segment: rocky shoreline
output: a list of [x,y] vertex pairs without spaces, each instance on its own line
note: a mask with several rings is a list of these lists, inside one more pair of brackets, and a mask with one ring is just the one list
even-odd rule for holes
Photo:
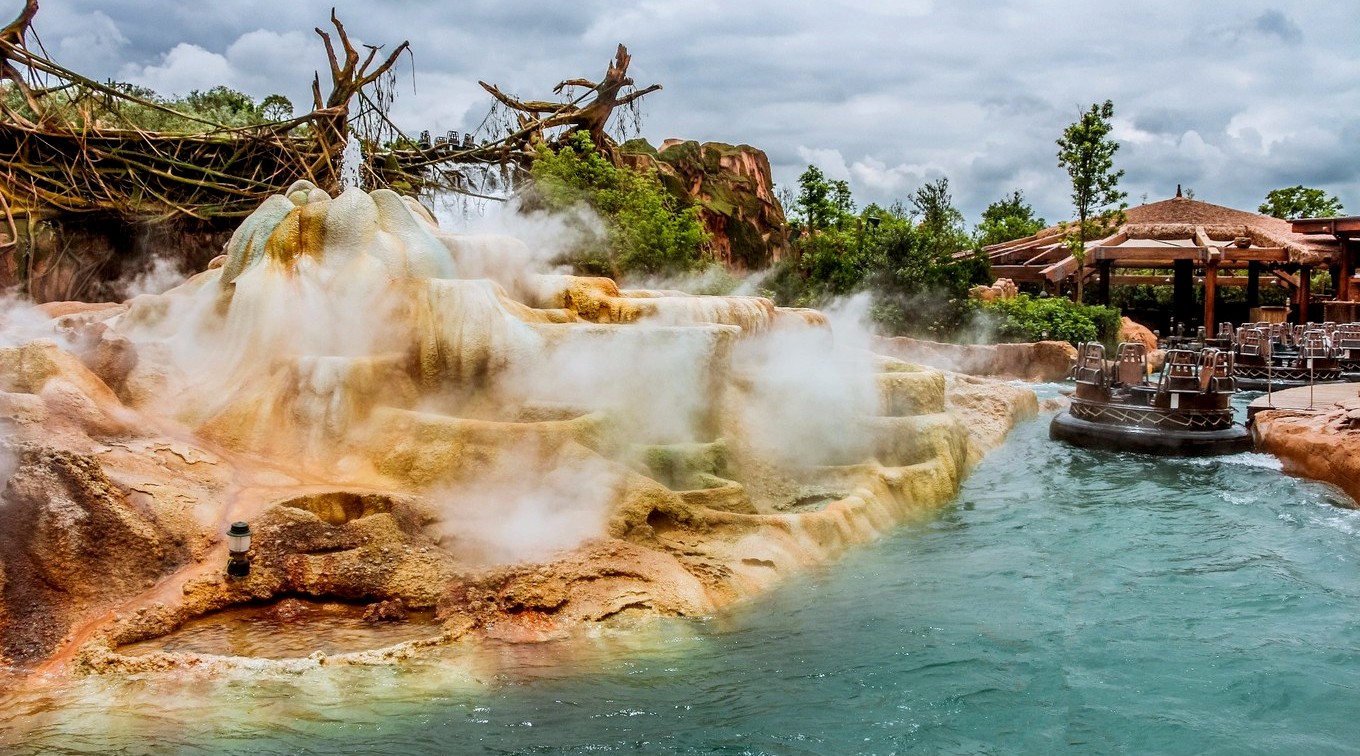
[[1280,458],[1285,473],[1321,481],[1337,487],[1349,497],[1348,506],[1360,509],[1360,444],[1360,398],[1351,398],[1317,410],[1262,410],[1253,419],[1253,433],[1257,449]]

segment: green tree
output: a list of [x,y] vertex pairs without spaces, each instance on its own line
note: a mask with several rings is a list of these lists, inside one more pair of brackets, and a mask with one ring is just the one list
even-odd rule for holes
[[532,182],[523,194],[525,209],[563,210],[582,203],[591,207],[606,225],[605,245],[592,244],[569,252],[567,260],[584,272],[617,276],[627,273],[668,274],[696,270],[705,262],[706,233],[694,206],[682,206],[678,199],[666,191],[653,171],[642,172],[615,165],[598,152],[585,131],[573,135],[568,144],[556,153],[541,145],[530,171]]
[[259,108],[262,115],[267,121],[281,121],[293,118],[294,106],[290,99],[280,94],[272,94],[265,97],[261,102]]
[[[1114,107],[1109,99],[1102,104],[1094,104],[1066,129],[1058,140],[1058,164],[1067,170],[1072,184],[1072,199],[1077,217],[1077,226],[1066,242],[1080,265],[1085,265],[1085,242],[1094,236],[1095,229],[1108,224],[1110,215],[1123,209],[1122,200],[1128,195],[1117,189],[1118,181],[1125,174],[1123,170],[1114,170],[1114,155],[1120,147],[1110,136]],[[1081,302],[1083,275],[1077,275],[1077,300]],[[1117,203],[1121,203],[1116,210],[1109,209]]]
[[825,230],[833,226],[843,226],[842,216],[853,212],[853,202],[847,181],[829,181],[820,168],[814,165],[810,165],[799,177],[799,189],[795,206],[796,216],[807,226],[809,231]]
[[1047,226],[1044,219],[1035,216],[1033,208],[1026,202],[1021,191],[1017,189],[1003,199],[993,202],[983,211],[981,221],[975,230],[976,244],[982,247],[1014,240],[1033,235]]
[[970,320],[974,305],[968,296],[968,288],[989,278],[986,257],[967,253],[972,241],[964,230],[964,216],[954,207],[947,177],[925,184],[911,198],[912,212],[906,215],[900,205],[881,211],[886,220],[876,235],[870,261],[872,283],[877,295],[873,313],[875,320],[889,332],[897,334],[913,334],[937,339],[954,337]]
[[1258,207],[1259,213],[1287,220],[1300,218],[1333,217],[1340,215],[1343,209],[1342,205],[1335,195],[1329,197],[1322,189],[1298,186],[1271,190],[1266,196],[1266,201]]
[[964,219],[962,214],[953,206],[948,177],[942,177],[919,188],[914,194],[911,201],[920,218],[920,228],[926,236],[928,243],[935,244],[951,253],[969,246],[967,234],[964,230]]
[[831,182],[831,193],[830,200],[834,213],[834,220],[838,227],[844,227],[855,212],[855,205],[848,182],[843,180],[836,180]]

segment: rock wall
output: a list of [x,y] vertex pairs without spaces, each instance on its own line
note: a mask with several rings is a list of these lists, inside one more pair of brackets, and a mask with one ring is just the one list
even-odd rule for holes
[[119,300],[131,295],[130,285],[153,269],[158,259],[183,272],[203,269],[209,260],[221,253],[231,235],[236,222],[228,220],[202,222],[194,220],[130,222],[94,215],[67,215],[44,218],[16,218],[18,241],[13,247],[0,247],[0,288],[16,291],[36,302],[81,300],[91,302]]
[[988,376],[1046,382],[1060,381],[1065,378],[1076,356],[1076,349],[1066,342],[1050,341],[1031,343],[980,345],[962,345],[914,339],[907,337],[883,337],[874,339],[874,350],[908,361],[941,369],[976,376]]
[[627,165],[636,169],[655,169],[669,192],[699,205],[701,219],[712,238],[713,252],[718,261],[734,270],[762,269],[781,259],[789,247],[788,230],[784,211],[774,194],[769,161],[764,152],[748,145],[736,146],[712,142],[700,144],[696,141],[667,140],[658,151],[644,140],[631,140],[620,147],[620,154]]

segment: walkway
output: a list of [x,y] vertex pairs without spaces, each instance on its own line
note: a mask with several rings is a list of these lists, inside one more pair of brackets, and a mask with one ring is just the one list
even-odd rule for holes
[[1305,412],[1324,412],[1333,408],[1336,403],[1348,400],[1356,400],[1360,395],[1360,384],[1345,382],[1341,383],[1327,383],[1275,391],[1261,396],[1252,401],[1248,407],[1248,421],[1258,412],[1264,409],[1281,409]]

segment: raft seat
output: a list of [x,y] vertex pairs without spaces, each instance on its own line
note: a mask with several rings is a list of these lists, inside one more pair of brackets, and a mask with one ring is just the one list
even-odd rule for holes
[[1233,375],[1234,362],[1232,353],[1213,350],[1205,350],[1201,353],[1200,382],[1205,392],[1220,393],[1232,393],[1236,391],[1236,381]]
[[1199,371],[1195,353],[1188,350],[1168,350],[1159,388],[1172,393],[1200,393],[1203,389],[1200,383]]
[[1098,342],[1085,342],[1080,346],[1076,366],[1073,372],[1075,382],[1089,385],[1104,386],[1106,382],[1106,376],[1103,345]]
[[1132,386],[1139,385],[1145,382],[1147,375],[1146,348],[1144,344],[1136,342],[1124,342],[1119,345],[1116,355],[1115,380],[1117,385]]

